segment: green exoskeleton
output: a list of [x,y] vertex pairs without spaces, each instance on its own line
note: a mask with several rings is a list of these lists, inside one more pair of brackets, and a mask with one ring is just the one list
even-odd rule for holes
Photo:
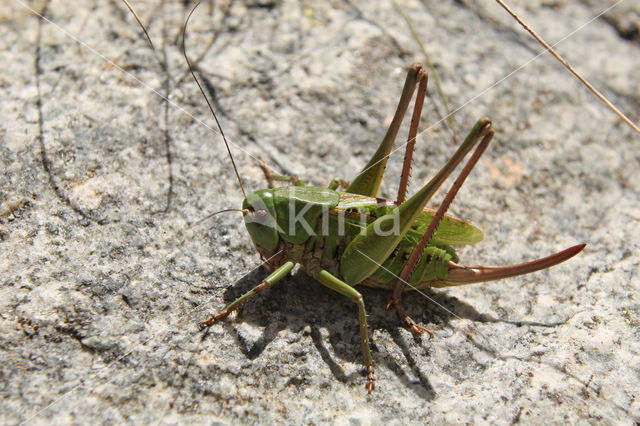
[[[296,178],[294,186],[272,188],[273,177],[265,170],[270,187],[245,195],[242,207],[245,225],[261,257],[274,271],[257,286],[199,325],[206,328],[223,319],[257,293],[272,286],[284,277],[299,263],[311,277],[325,286],[351,299],[357,306],[363,357],[367,373],[366,388],[370,393],[375,388],[373,360],[370,352],[366,311],[362,296],[354,286],[359,285],[393,290],[386,309],[395,308],[401,320],[417,333],[430,332],[413,321],[400,307],[400,297],[407,284],[410,288],[445,287],[501,279],[548,268],[566,260],[580,252],[586,245],[578,245],[544,258],[522,264],[498,267],[461,267],[453,245],[478,243],[483,237],[482,231],[469,223],[444,214],[455,195],[495,134],[488,119],[479,120],[451,158],[433,178],[406,202],[405,197],[415,138],[427,84],[427,74],[420,65],[412,65],[409,70],[395,115],[380,146],[368,163],[344,192],[336,191],[339,180],[334,180],[329,188],[300,186]],[[397,199],[393,201],[377,198],[387,160],[416,87],[418,91],[411,123],[403,170]],[[425,209],[425,204],[476,144],[476,149],[449,191],[437,211]],[[281,176],[275,179],[286,180]]]

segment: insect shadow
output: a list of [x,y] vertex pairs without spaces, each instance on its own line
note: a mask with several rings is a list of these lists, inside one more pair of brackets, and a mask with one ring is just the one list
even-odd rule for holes
[[[358,365],[360,358],[360,343],[358,339],[358,323],[350,314],[355,308],[351,301],[335,293],[316,282],[301,270],[277,283],[277,289],[270,289],[258,295],[240,308],[236,320],[221,323],[235,338],[242,353],[250,360],[258,358],[281,331],[287,329],[293,333],[309,336],[320,356],[336,379],[344,383],[354,383],[363,380],[362,372],[347,373],[341,364],[343,361]],[[378,289],[362,287],[361,291],[368,307],[370,325],[373,331],[384,331],[389,335],[404,357],[404,362],[397,360],[393,355],[380,350],[376,345],[375,338],[372,343],[373,351],[378,353],[376,359],[398,378],[406,386],[428,402],[438,396],[412,353],[411,347],[421,343],[429,357],[428,337],[403,332],[404,327],[399,324],[395,314],[385,311],[384,307],[389,293]],[[437,333],[454,326],[449,325],[451,317],[483,322],[494,322],[499,320],[475,310],[472,306],[444,293],[428,292],[429,300],[417,294],[406,293],[407,311],[413,316],[421,319],[424,324],[432,326]],[[252,288],[268,274],[268,270],[261,266],[224,291],[222,304],[228,304]],[[241,324],[247,324],[263,329],[257,338],[242,331]]]

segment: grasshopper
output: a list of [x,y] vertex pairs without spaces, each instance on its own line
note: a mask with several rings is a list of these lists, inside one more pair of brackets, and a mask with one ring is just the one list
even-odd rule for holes
[[[290,273],[296,264],[300,264],[309,275],[325,286],[349,298],[357,305],[362,355],[367,377],[365,387],[369,394],[375,389],[375,375],[369,342],[366,310],[362,295],[354,287],[358,285],[393,290],[385,309],[395,308],[399,318],[416,334],[427,332],[432,339],[434,334],[410,318],[401,307],[401,296],[408,285],[411,289],[440,288],[496,280],[534,272],[554,266],[578,254],[587,244],[580,244],[543,258],[510,266],[462,266],[452,245],[475,244],[483,239],[482,231],[470,223],[445,214],[464,182],[492,139],[495,132],[488,117],[478,120],[454,154],[431,180],[409,199],[405,200],[419,122],[427,87],[428,75],[421,65],[415,64],[409,68],[400,99],[391,123],[380,145],[367,164],[350,184],[335,178],[327,188],[308,187],[295,176],[274,175],[261,163],[269,188],[255,191],[247,195],[226,138],[216,114],[196,76],[185,49],[186,28],[195,6],[189,14],[183,27],[182,50],[190,72],[207,103],[222,137],[244,198],[241,209],[229,209],[218,212],[242,211],[246,228],[262,260],[274,271],[258,285],[235,300],[218,313],[199,323],[200,328],[207,328],[224,319],[258,293],[273,286]],[[417,91],[396,201],[378,198],[385,167],[404,117],[417,86]],[[426,204],[475,145],[475,149],[437,210],[425,209]],[[130,4],[124,0],[143,30],[152,48],[153,44],[140,20]],[[293,186],[273,188],[274,180],[289,181]],[[345,188],[344,192],[335,191],[341,186]]]
[[[386,309],[394,308],[402,321],[415,333],[432,332],[414,322],[403,310],[400,303],[401,296],[407,285],[414,289],[453,286],[502,279],[549,268],[578,254],[586,245],[581,244],[541,259],[511,266],[461,266],[452,245],[474,244],[482,240],[483,232],[472,224],[445,214],[450,204],[493,137],[494,131],[488,118],[478,120],[458,149],[434,177],[409,199],[405,199],[414,146],[428,78],[427,73],[420,65],[412,65],[409,69],[395,115],[379,147],[365,167],[350,184],[334,179],[328,188],[304,186],[295,176],[274,176],[264,167],[269,187],[246,194],[232,156],[228,151],[244,196],[241,210],[247,230],[260,256],[273,272],[258,285],[200,324],[204,329],[226,318],[254,295],[274,285],[290,273],[296,264],[300,264],[309,275],[325,286],[347,297],[357,305],[362,353],[367,376],[365,387],[370,394],[375,387],[374,367],[369,344],[367,316],[362,294],[354,287],[358,285],[392,290]],[[417,92],[398,194],[395,201],[377,198],[387,160],[417,86]],[[475,150],[436,211],[424,208],[427,202],[476,144]],[[273,187],[273,180],[295,182],[293,186]],[[210,102],[210,107],[226,145],[226,139]],[[344,192],[335,191],[340,186],[347,186]]]
[[[189,14],[183,28],[182,50],[189,69],[208,105],[225,144],[244,198],[241,209],[222,210],[242,212],[246,228],[262,260],[274,271],[258,285],[200,324],[204,329],[226,318],[254,295],[274,285],[291,272],[296,264],[300,264],[309,275],[325,286],[347,297],[357,304],[363,360],[367,375],[365,387],[370,394],[375,388],[373,360],[370,352],[366,311],[362,295],[353,287],[360,285],[393,290],[385,309],[394,308],[402,321],[416,334],[426,332],[433,338],[433,333],[413,321],[400,306],[401,296],[408,285],[411,289],[438,288],[496,280],[534,272],[554,266],[578,254],[586,245],[580,244],[543,258],[509,266],[461,266],[452,245],[475,244],[483,239],[482,230],[467,222],[445,214],[467,177],[487,147],[494,134],[490,119],[479,119],[454,154],[433,178],[409,199],[405,200],[416,136],[428,80],[426,71],[419,65],[412,65],[409,70],[394,117],[379,147],[365,167],[350,184],[334,178],[328,188],[306,187],[297,177],[274,175],[262,164],[269,188],[255,191],[247,195],[219,120],[197,78],[186,53],[184,41],[188,22],[196,7]],[[395,201],[377,198],[387,161],[416,87],[417,92],[397,197]],[[550,46],[527,25],[501,0],[496,0],[513,18],[626,123],[640,134],[640,129],[597,90],[585,80]],[[436,211],[425,208],[427,202],[472,149],[478,145]],[[152,48],[153,44],[144,26],[128,1],[123,0],[142,28]],[[289,181],[294,186],[273,188],[273,180]],[[345,192],[335,191],[340,186],[344,186]]]

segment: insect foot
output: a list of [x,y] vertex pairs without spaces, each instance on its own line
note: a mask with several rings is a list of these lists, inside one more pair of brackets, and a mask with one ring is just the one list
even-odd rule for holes
[[215,323],[228,317],[231,312],[226,310],[220,313],[221,314],[214,315],[199,323],[198,324],[198,325],[201,330],[211,326],[215,324]]
[[372,364],[368,365],[367,366],[367,381],[365,387],[367,390],[370,395],[375,388],[375,386],[374,369]]

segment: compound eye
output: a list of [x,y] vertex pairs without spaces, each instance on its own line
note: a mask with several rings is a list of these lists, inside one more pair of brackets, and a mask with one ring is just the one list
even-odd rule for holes
[[256,223],[262,225],[270,225],[273,221],[268,211],[263,209],[259,209],[261,210],[256,210],[253,214],[254,219],[254,223]]

